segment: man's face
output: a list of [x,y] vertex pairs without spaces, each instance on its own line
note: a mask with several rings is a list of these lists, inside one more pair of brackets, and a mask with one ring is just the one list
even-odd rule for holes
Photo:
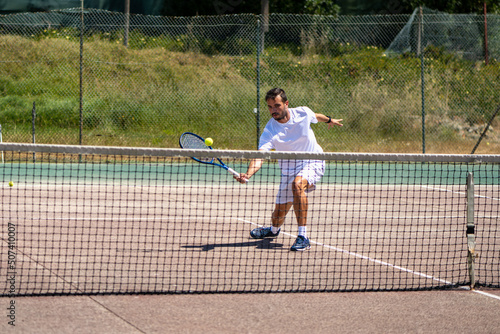
[[281,123],[285,123],[289,120],[288,113],[288,101],[284,102],[282,100],[281,96],[278,96],[274,99],[268,99],[267,101],[269,112],[270,112],[272,117],[277,121]]

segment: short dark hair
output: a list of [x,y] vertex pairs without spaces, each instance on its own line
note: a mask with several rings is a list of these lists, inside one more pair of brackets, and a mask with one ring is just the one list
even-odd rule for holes
[[276,99],[277,96],[280,96],[283,103],[287,101],[287,97],[285,92],[283,89],[279,88],[273,88],[266,93],[265,99],[266,101],[270,99]]

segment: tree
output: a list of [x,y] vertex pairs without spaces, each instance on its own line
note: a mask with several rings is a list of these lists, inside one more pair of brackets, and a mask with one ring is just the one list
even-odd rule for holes
[[338,15],[340,11],[340,7],[332,0],[306,0],[304,5],[305,13],[311,14],[326,15]]
[[500,13],[500,5],[498,0],[403,0],[403,4],[409,9],[413,9],[422,6],[432,9],[450,13],[483,13],[484,3],[486,3],[488,13]]
[[[215,15],[249,13],[260,14],[261,10],[261,5],[259,0],[213,0],[208,1],[200,0],[186,0],[182,1],[174,0],[163,0],[163,9],[162,14],[169,16]],[[310,14],[331,15],[338,15],[340,8],[336,3],[336,0],[269,0],[269,7],[270,13]]]

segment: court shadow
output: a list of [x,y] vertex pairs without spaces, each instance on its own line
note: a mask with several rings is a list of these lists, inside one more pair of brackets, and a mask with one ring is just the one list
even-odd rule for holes
[[282,248],[284,244],[278,243],[274,243],[272,239],[261,239],[263,240],[250,241],[246,242],[228,243],[213,244],[199,245],[191,245],[181,246],[182,248],[191,249],[197,249],[203,251],[208,251],[213,250],[216,248],[224,248],[247,247],[256,247],[256,249],[269,249]]

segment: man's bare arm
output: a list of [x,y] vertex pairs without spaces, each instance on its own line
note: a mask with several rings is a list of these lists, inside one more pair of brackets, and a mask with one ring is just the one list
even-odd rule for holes
[[242,173],[241,172],[240,177],[235,177],[236,180],[241,183],[246,183],[253,175],[259,171],[263,164],[264,160],[265,159],[252,159],[250,162],[249,166],[246,173]]
[[341,122],[344,120],[342,119],[334,119],[328,116],[322,114],[316,113],[315,115],[318,121],[319,122],[323,122],[328,124],[329,128],[331,128],[334,126],[343,126],[343,124]]

